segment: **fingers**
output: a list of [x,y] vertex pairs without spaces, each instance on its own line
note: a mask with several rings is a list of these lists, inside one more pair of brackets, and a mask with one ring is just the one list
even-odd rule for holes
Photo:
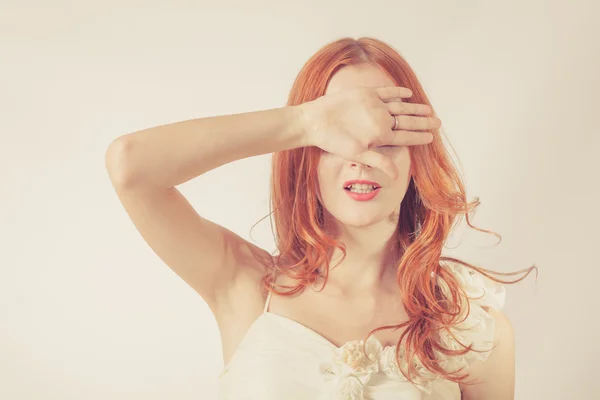
[[[428,131],[437,129],[441,127],[441,120],[436,117],[421,117],[432,114],[432,109],[429,105],[404,102],[400,99],[411,97],[413,92],[408,88],[397,86],[375,88],[375,90],[380,99],[386,103],[388,108],[389,114],[397,119],[397,124],[396,129],[391,131],[395,134],[393,135],[390,143],[384,143],[384,145],[401,146],[420,145],[430,143],[433,139],[433,134]],[[367,157],[372,160],[371,163],[365,161],[368,165],[372,165],[388,172],[396,171],[395,165],[388,165],[389,160],[379,153],[368,151],[361,155],[361,157]],[[393,127],[393,119],[389,129]],[[380,164],[373,165],[376,161]]]
[[430,132],[415,131],[401,130],[394,130],[390,140],[384,145],[397,146],[404,146],[421,145],[430,143],[433,139],[433,134]]
[[393,118],[395,116],[397,122],[396,129],[392,130],[393,135],[390,143],[384,143],[387,145],[403,146],[427,144],[433,140],[433,135],[429,131],[437,129],[441,127],[441,120],[436,117],[425,117],[420,115],[427,115],[431,114],[432,110],[430,106],[423,104],[418,104],[395,102],[390,102],[388,105],[388,110]]
[[403,102],[394,101],[386,103],[388,110],[391,115],[400,115],[404,114],[409,115],[428,115],[432,113],[432,109],[428,104],[409,103]]
[[375,88],[376,93],[382,101],[383,101],[401,98],[407,98],[412,96],[412,91],[408,88],[397,86],[392,86],[388,87],[383,87]]
[[403,115],[396,115],[397,123],[397,129],[414,130],[433,130],[441,127],[441,120],[436,117],[419,117]]
[[369,166],[380,169],[385,173],[389,175],[393,180],[397,179],[398,173],[399,173],[396,165],[387,157],[375,151],[368,150],[355,157],[356,161]]
[[430,106],[425,104],[419,104],[396,102],[391,102],[387,104],[388,112],[393,116],[395,115],[398,121],[397,129],[416,130],[431,130],[439,128],[441,125],[441,120],[436,117],[421,117],[423,116],[432,114],[432,110]]

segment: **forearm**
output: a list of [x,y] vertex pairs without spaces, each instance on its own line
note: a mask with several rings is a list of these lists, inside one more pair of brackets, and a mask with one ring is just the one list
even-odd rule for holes
[[177,122],[146,129],[122,136],[114,140],[109,147],[106,156],[107,165],[113,180],[118,180],[121,185],[134,186],[141,185],[161,187],[173,187],[220,166],[239,159],[300,147],[307,145],[306,136],[306,126],[299,106],[289,106],[279,108],[229,115],[214,116]]

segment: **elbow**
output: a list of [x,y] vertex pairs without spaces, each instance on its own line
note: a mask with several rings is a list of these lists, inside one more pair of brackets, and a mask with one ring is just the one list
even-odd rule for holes
[[105,166],[112,184],[117,189],[124,189],[132,187],[137,179],[135,177],[135,169],[132,165],[132,156],[133,144],[129,137],[126,135],[114,139],[109,145],[105,153]]

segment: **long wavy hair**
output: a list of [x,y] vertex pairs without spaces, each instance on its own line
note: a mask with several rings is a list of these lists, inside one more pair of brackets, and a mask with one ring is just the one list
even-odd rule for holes
[[[434,138],[430,144],[410,147],[412,177],[400,207],[400,214],[396,233],[398,254],[397,279],[403,303],[409,319],[402,324],[379,327],[369,332],[364,341],[379,330],[406,328],[397,342],[396,359],[403,375],[413,384],[412,377],[419,374],[411,362],[405,372],[399,359],[399,348],[403,345],[407,360],[417,356],[425,368],[443,378],[462,384],[469,375],[444,370],[435,356],[434,349],[449,356],[462,355],[469,351],[479,351],[468,346],[461,350],[446,349],[440,344],[436,332],[458,322],[459,316],[465,315],[461,309],[467,296],[452,272],[442,267],[442,263],[457,263],[476,270],[492,280],[502,283],[515,283],[525,278],[537,266],[511,273],[500,273],[478,267],[455,258],[440,255],[453,225],[464,215],[471,228],[500,237],[497,233],[474,227],[469,220],[469,213],[480,204],[478,197],[469,203],[466,198],[465,186],[442,141],[440,129],[432,130]],[[270,214],[274,220],[276,245],[278,253],[261,281],[265,290],[271,290],[281,295],[293,295],[303,291],[324,273],[324,288],[328,277],[332,250],[338,247],[346,258],[346,245],[327,234],[324,229],[323,205],[320,201],[317,170],[321,149],[311,146],[276,152],[272,156],[271,195]],[[391,78],[395,85],[410,88],[413,96],[403,101],[425,104],[432,106],[414,72],[402,56],[391,46],[375,38],[363,37],[358,39],[342,38],[325,45],[308,60],[299,73],[289,94],[287,105],[292,106],[316,99],[324,95],[331,77],[342,67],[362,63],[370,63],[379,67]],[[291,286],[274,284],[275,277],[280,274],[286,275],[298,284]],[[527,272],[522,278],[512,281],[499,280],[491,275],[513,275]],[[451,295],[445,297],[432,275],[444,281]]]

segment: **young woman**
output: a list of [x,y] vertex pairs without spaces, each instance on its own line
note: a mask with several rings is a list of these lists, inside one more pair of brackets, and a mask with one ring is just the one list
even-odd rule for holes
[[[467,203],[464,186],[443,144],[438,120],[411,67],[392,47],[374,38],[343,39],[325,45],[307,62],[294,83],[287,105],[282,108],[184,121],[143,130],[114,139],[106,153],[107,168],[116,192],[136,227],[158,256],[205,300],[215,316],[221,333],[225,366],[220,377],[220,399],[403,399],[512,399],[514,391],[514,343],[512,326],[501,310],[504,303],[504,283],[485,270],[440,254],[456,218],[469,213],[478,203]],[[273,152],[271,191],[278,255],[271,254],[197,214],[175,186],[234,160]]]

